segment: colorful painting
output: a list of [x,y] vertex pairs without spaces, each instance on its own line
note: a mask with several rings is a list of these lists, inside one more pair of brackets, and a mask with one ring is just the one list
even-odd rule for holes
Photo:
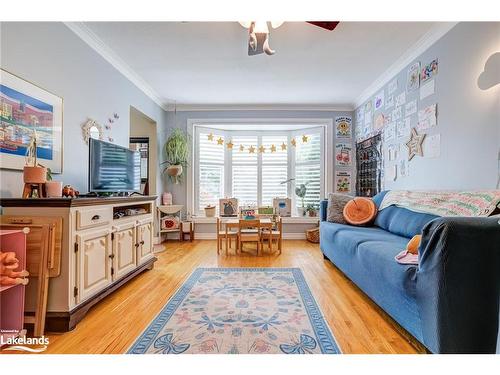
[[420,78],[420,82],[424,82],[437,75],[438,71],[438,61],[439,60],[435,59],[423,67],[421,71]]
[[350,117],[343,116],[339,117],[336,117],[335,121],[336,129],[336,134],[337,138],[350,138],[351,136],[352,118]]
[[336,192],[339,193],[350,193],[351,191],[351,172],[349,171],[337,171],[335,177]]
[[419,88],[420,84],[420,62],[415,62],[417,63],[412,64],[408,70],[407,77],[407,87],[406,87],[408,92],[411,92]]
[[335,147],[335,153],[336,165],[339,166],[351,166],[352,164],[352,147],[350,144],[344,143],[337,143]]
[[0,70],[0,154],[1,168],[22,170],[25,164],[26,149],[31,137],[36,133],[38,142],[37,155],[39,163],[51,169],[53,173],[62,173],[62,99],[26,81],[3,70]]
[[340,350],[299,268],[198,268],[180,288],[127,352],[130,354],[340,354]]

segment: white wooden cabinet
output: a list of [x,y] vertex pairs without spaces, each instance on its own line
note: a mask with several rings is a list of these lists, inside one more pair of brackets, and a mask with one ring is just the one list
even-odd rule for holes
[[112,252],[111,257],[113,261],[113,280],[118,279],[135,269],[137,264],[136,239],[136,227],[134,221],[123,225],[115,226],[112,235]]
[[76,235],[76,241],[78,248],[79,258],[77,261],[79,265],[79,272],[78,276],[79,282],[79,291],[80,299],[83,300],[108,286],[112,283],[111,252],[112,254],[111,231],[107,228]]
[[137,231],[137,258],[139,264],[143,263],[148,260],[152,256],[153,246],[153,223],[152,219],[146,219],[138,222]]
[[[90,307],[118,288],[124,283],[147,269],[151,269],[156,259],[153,253],[153,223],[156,196],[135,196],[133,197],[86,198],[50,198],[32,199],[0,198],[4,215],[21,217],[28,220],[32,217],[55,217],[62,218],[62,229],[60,275],[50,278],[46,320],[48,329],[52,331],[65,331],[73,329],[84,316]],[[36,295],[36,288],[27,289],[26,304],[29,312]],[[142,209],[137,215],[118,215],[118,213],[131,213],[126,209]]]

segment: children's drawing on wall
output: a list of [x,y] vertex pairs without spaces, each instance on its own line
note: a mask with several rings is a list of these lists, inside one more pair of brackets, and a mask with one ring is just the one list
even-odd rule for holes
[[435,93],[435,81],[434,79],[430,79],[425,83],[421,85],[420,90],[420,100],[422,100],[427,97]]
[[405,116],[409,116],[417,112],[417,101],[415,100],[408,102],[405,107]]
[[379,92],[379,93],[375,95],[374,104],[375,111],[379,110],[379,109],[383,108],[385,99],[384,90],[383,90]]
[[395,139],[396,137],[396,126],[395,122],[391,122],[387,124],[384,129],[384,137],[383,137],[385,142],[391,141]]
[[428,129],[437,125],[437,104],[433,104],[423,109],[418,111],[418,115],[417,130],[420,131]]
[[382,130],[385,124],[385,117],[383,113],[377,113],[379,114],[375,115],[374,122],[374,126],[373,128],[375,132],[378,132]]
[[387,157],[388,161],[396,161],[399,155],[400,145],[398,144],[391,144],[387,146]]
[[395,79],[389,83],[388,86],[388,95],[391,95],[396,92],[396,91],[398,87],[398,81],[399,80]]
[[350,144],[346,143],[337,143],[335,147],[335,155],[336,165],[339,166],[351,166],[352,164],[352,147]]
[[385,108],[388,109],[392,108],[394,105],[394,95],[388,95],[388,96],[385,102]]
[[420,80],[422,83],[425,82],[438,74],[438,59],[436,58],[429,63],[423,66],[422,70],[421,68]]
[[394,121],[400,120],[402,117],[402,107],[398,106],[400,107],[396,107],[391,113],[391,120]]
[[397,123],[396,130],[396,137],[399,138],[407,137],[410,135],[411,129],[411,117],[407,117],[403,120],[399,120]]
[[352,175],[350,171],[338,171],[337,170],[335,179],[336,191],[338,193],[350,193],[351,191],[351,183]]
[[398,107],[404,105],[406,102],[406,92],[403,91],[403,92],[397,95],[395,101],[395,106]]
[[407,73],[407,81],[406,88],[408,92],[411,92],[419,88],[420,84],[420,62],[416,62],[410,66]]
[[335,122],[336,130],[336,134],[337,138],[351,138],[352,134],[351,133],[352,117],[342,116],[340,117],[336,117]]
[[427,136],[423,145],[423,152],[425,157],[428,158],[439,158],[440,156],[440,134],[433,134],[435,135]]

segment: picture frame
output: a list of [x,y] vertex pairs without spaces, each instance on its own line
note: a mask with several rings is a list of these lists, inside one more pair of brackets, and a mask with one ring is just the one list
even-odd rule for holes
[[274,198],[273,201],[273,206],[276,214],[282,217],[291,217],[291,199],[289,198]]
[[234,198],[223,198],[219,199],[219,213],[221,217],[237,217],[238,215],[238,199]]
[[26,149],[32,135],[36,132],[38,140],[37,155],[39,164],[51,169],[51,173],[62,173],[63,165],[63,145],[62,141],[63,129],[63,99],[52,93],[3,69],[0,69],[0,169],[24,170]]

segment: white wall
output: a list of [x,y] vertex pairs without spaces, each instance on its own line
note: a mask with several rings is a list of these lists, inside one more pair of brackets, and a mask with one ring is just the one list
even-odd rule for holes
[[[114,138],[114,143],[128,147],[130,106],[135,107],[152,119],[160,126],[166,126],[166,112],[162,109],[78,37],[62,23],[9,23],[1,22],[0,27],[1,67],[6,70],[40,86],[45,89],[63,98],[63,173],[54,178],[74,186],[82,193],[88,191],[88,147],[82,139],[81,126],[89,117],[104,125],[108,118],[116,112],[120,117],[109,134]],[[0,170],[1,188],[0,193],[1,197],[20,197],[22,190],[22,171]]]

